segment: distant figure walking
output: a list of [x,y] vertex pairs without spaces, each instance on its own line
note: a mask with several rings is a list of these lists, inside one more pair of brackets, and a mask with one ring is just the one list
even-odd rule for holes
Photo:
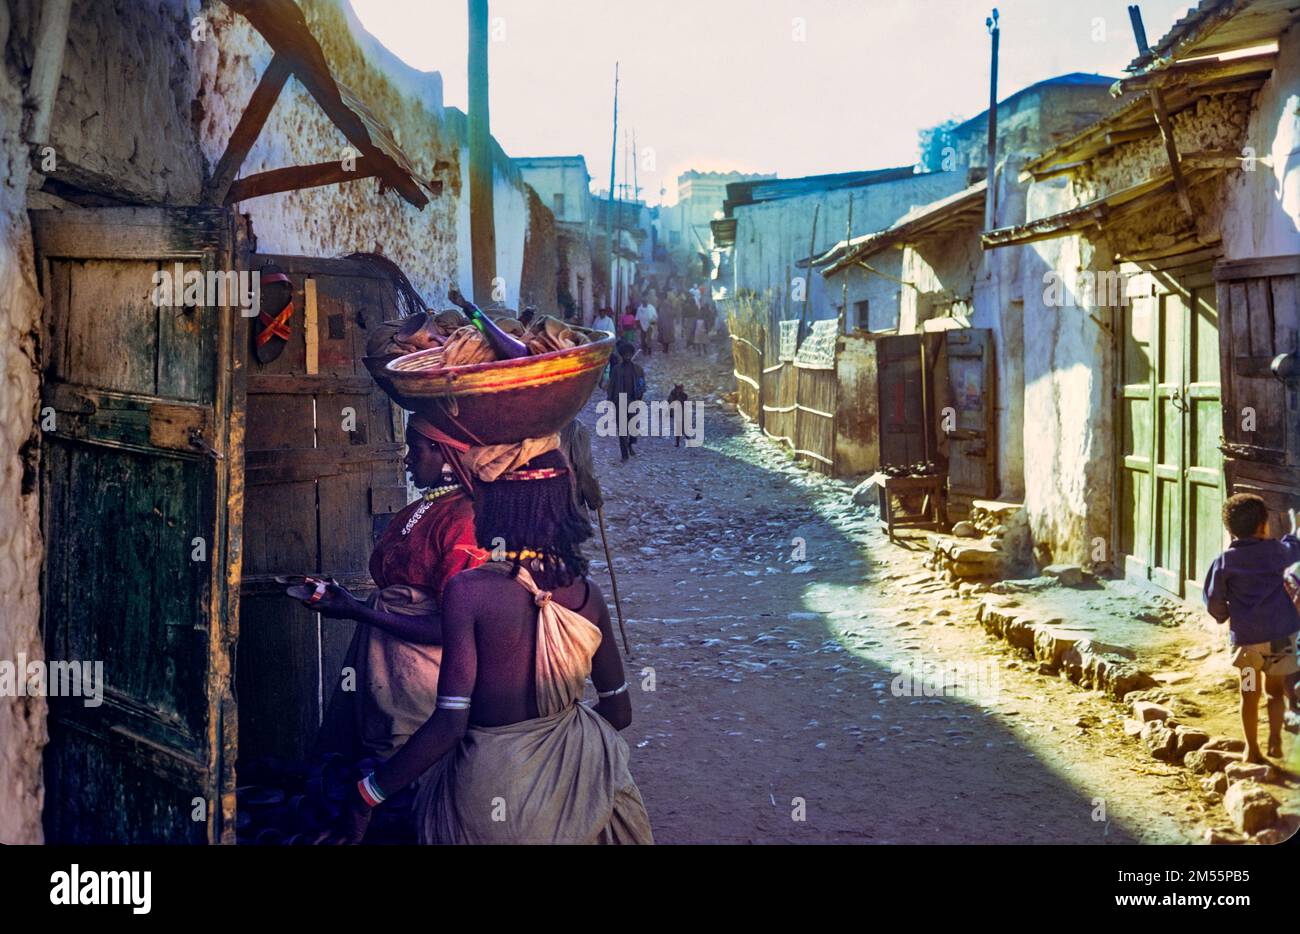
[[667,293],[659,308],[658,323],[658,341],[664,354],[669,353],[675,338],[675,329],[678,310],[677,297],[671,293]]
[[632,361],[636,352],[635,344],[620,340],[617,345],[617,357],[611,366],[607,390],[607,400],[616,404],[616,410],[621,462],[625,462],[635,453],[634,446],[636,439],[630,428],[631,419],[628,410],[632,402],[641,400],[644,394],[645,380],[643,369]]
[[639,305],[636,314],[637,321],[640,329],[640,346],[643,353],[648,357],[652,355],[653,342],[652,338],[658,317],[657,309],[648,296]]
[[676,383],[668,397],[670,406],[674,403],[678,403],[676,410],[669,408],[673,416],[673,432],[675,440],[675,447],[680,447],[684,433],[684,417],[689,398],[682,384]]

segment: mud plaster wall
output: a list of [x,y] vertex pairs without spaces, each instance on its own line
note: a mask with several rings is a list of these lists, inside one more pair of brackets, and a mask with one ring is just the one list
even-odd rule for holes
[[[1013,502],[1028,498],[1026,450],[1034,450],[1037,439],[1028,422],[1026,394],[1028,364],[1025,332],[1029,316],[1036,312],[1027,292],[1042,293],[1033,273],[1039,262],[1027,246],[1014,246],[985,251],[983,264],[974,278],[972,326],[992,330],[995,361],[995,425],[999,498]],[[1026,160],[1069,137],[1125,102],[1110,96],[1108,84],[1049,85],[1010,104],[1004,101],[999,107],[998,167],[993,180],[997,194],[997,213],[991,227],[1016,226],[1040,214],[1029,212],[1026,186],[1017,179]],[[974,167],[986,164],[984,125],[976,120],[958,134],[958,148]]]
[[[392,192],[380,193],[377,178],[242,201],[237,209],[250,217],[259,252],[330,256],[362,250],[383,252],[398,264],[427,299],[434,288],[444,289],[456,272],[456,244],[450,233],[459,193],[458,178],[453,176],[450,197],[435,198],[420,212]],[[456,148],[446,146],[438,133],[441,114],[430,114],[420,100],[404,94],[372,68],[347,31],[342,7],[327,0],[309,0],[300,5],[335,74],[390,125],[396,139],[424,177],[432,177],[437,159],[455,159]],[[211,27],[211,38],[195,44],[194,67],[199,87],[196,111],[200,144],[209,165],[216,164],[272,52],[247,22],[217,2],[204,9]],[[287,83],[239,174],[244,175],[293,165],[342,160],[349,144],[298,81]]]
[[[41,306],[35,280],[30,228],[25,210],[29,166],[23,135],[25,77],[20,63],[21,52],[9,44],[22,45],[24,32],[9,0],[0,0],[0,387],[0,564],[0,660],[16,662],[20,654],[31,660],[44,658],[39,628],[39,577],[41,554],[36,487],[37,343]],[[0,844],[42,843],[41,813],[42,795],[41,752],[46,739],[44,698],[0,697],[0,836]]]
[[[992,330],[995,374],[994,397],[996,464],[998,480],[998,497],[1006,501],[1021,501],[1025,493],[1025,372],[1024,319],[1029,310],[1023,303],[1021,273],[1024,266],[1024,246],[1014,246],[984,251],[982,264],[975,278],[971,326]],[[997,214],[992,227],[1012,226],[1024,222],[1027,209],[1027,188],[1017,180],[1025,158],[1024,153],[1014,153],[1004,158],[993,178],[997,193]]]
[[[903,279],[903,250],[897,247],[891,247],[863,258],[876,272],[870,271],[856,264],[824,280],[825,291],[835,309],[840,310],[845,298],[844,282],[847,278],[847,308],[844,312],[845,329],[848,333],[856,329],[875,331],[893,330],[899,327],[900,305],[904,288],[898,280]],[[866,319],[857,316],[856,307],[862,300],[867,302]]]
[[1277,62],[1273,74],[1258,93],[1248,126],[1245,144],[1251,146],[1259,157],[1271,163],[1257,162],[1253,172],[1234,172],[1227,180],[1222,230],[1225,259],[1300,253],[1300,27],[1293,27],[1280,37]]
[[920,331],[923,323],[931,318],[959,314],[969,318],[973,305],[974,283],[983,259],[978,230],[971,228],[930,238],[906,248],[903,255],[902,278],[911,285],[902,288],[900,332]]
[[[195,136],[191,105],[199,85],[191,68],[195,45],[190,38],[190,20],[200,12],[199,0],[76,0],[72,7],[62,75],[51,125],[51,142],[55,148],[61,174],[83,187],[99,189],[129,202],[187,204],[197,203],[203,180],[202,156]],[[30,24],[35,17],[34,11],[24,18]]]
[[[1070,306],[1056,307],[1045,302],[1044,275],[1053,270],[1064,273],[1071,284],[1077,270],[1107,268],[1107,250],[1075,235],[1032,243],[1020,249],[1021,289],[1023,301],[1024,389],[1023,425],[1025,505],[1039,563],[1072,563],[1091,568],[1113,560],[1094,561],[1094,544],[1098,538],[1109,547],[1113,506],[1114,439],[1113,434],[1113,351],[1108,337],[1088,315],[1088,309]],[[1040,217],[1068,208],[1073,202],[1065,185],[1035,185],[1030,195],[1030,217]]]

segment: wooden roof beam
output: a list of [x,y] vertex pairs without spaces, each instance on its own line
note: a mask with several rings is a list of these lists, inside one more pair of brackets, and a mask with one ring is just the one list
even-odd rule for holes
[[1175,63],[1132,77],[1121,79],[1117,84],[1123,93],[1149,90],[1153,88],[1167,88],[1178,85],[1203,85],[1218,81],[1250,75],[1265,76],[1275,67],[1277,56],[1276,50],[1263,53],[1224,60],[1219,58],[1196,59]]
[[374,177],[381,174],[374,160],[360,156],[352,170],[345,169],[341,161],[336,161],[271,170],[239,179],[230,186],[224,200],[226,205],[256,197],[287,191],[317,187]]
[[1172,125],[1159,87],[1152,87],[1149,92],[1154,115],[1158,126],[1170,165],[1178,202],[1183,211],[1189,216],[1194,216],[1186,181],[1183,175],[1175,142]]
[[287,56],[277,52],[264,72],[227,144],[226,148],[204,190],[203,204],[228,204],[227,196],[232,184],[262,129],[281,92],[293,70]]

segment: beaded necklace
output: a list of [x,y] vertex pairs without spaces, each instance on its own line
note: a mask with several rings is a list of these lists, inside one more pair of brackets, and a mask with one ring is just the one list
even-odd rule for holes
[[432,488],[424,491],[422,495],[423,501],[407,521],[401,533],[403,537],[407,536],[414,527],[436,500],[461,488],[457,484],[450,484]]

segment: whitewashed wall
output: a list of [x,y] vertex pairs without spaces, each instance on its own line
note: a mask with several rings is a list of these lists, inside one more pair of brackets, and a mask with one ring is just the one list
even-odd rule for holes
[[1225,259],[1300,253],[1300,27],[1294,27],[1280,38],[1278,59],[1273,75],[1261,90],[1247,132],[1247,144],[1272,164],[1254,163],[1254,171],[1234,173],[1227,186],[1222,226]]

